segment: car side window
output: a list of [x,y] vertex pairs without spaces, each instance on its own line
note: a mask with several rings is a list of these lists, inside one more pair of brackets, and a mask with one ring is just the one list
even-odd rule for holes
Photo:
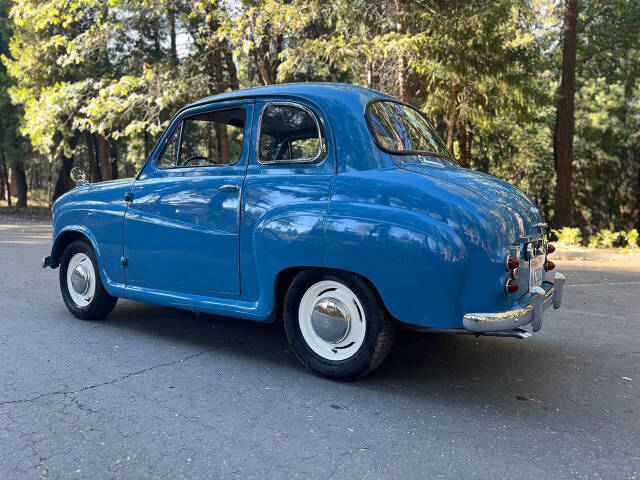
[[241,108],[232,108],[211,112],[207,112],[185,118],[175,130],[170,138],[164,151],[158,162],[158,168],[173,168],[207,166],[234,165],[241,157],[245,124],[245,111]]
[[320,125],[316,117],[310,110],[303,106],[286,103],[272,103],[264,107],[260,121],[260,129],[259,142],[257,150],[259,163],[310,163],[318,161],[323,157],[326,150],[326,144],[323,137]]

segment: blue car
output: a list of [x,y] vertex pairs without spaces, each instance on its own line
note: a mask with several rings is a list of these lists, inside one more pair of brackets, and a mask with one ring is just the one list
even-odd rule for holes
[[264,322],[282,320],[288,342],[301,362],[315,372],[334,378],[356,378],[377,368],[391,350],[399,323],[428,331],[525,338],[541,328],[547,307],[560,308],[564,278],[547,257],[554,249],[547,241],[547,227],[537,206],[526,194],[498,178],[459,167],[431,125],[417,109],[383,93],[350,85],[327,83],[303,83],[247,89],[204,98],[177,112],[136,178],[88,184],[76,171],[77,186],[53,205],[53,246],[42,267],[60,268],[60,286],[64,303],[75,317],[90,320],[106,317],[121,298]]

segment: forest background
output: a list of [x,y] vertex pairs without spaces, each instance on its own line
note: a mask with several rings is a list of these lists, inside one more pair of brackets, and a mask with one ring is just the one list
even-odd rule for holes
[[554,228],[573,227],[585,240],[600,231],[640,230],[640,0],[373,0],[225,0],[0,0],[0,205],[47,207],[73,185],[68,175],[73,166],[83,166],[92,182],[134,176],[176,110],[203,96],[240,88],[286,82],[327,81],[352,83],[383,91],[417,106],[430,119],[462,166],[493,174],[519,186],[535,199]]

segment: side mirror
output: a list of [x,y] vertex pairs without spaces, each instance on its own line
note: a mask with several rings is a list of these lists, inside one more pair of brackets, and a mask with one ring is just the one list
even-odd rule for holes
[[75,167],[71,169],[70,175],[71,179],[75,182],[77,188],[78,187],[88,185],[89,183],[86,179],[86,175],[83,169],[79,167]]

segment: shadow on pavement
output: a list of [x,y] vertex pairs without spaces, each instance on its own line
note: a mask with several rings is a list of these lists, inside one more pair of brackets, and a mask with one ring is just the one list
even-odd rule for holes
[[247,360],[258,368],[265,365],[292,379],[308,376],[311,381],[326,382],[326,388],[345,388],[355,393],[370,391],[390,394],[397,398],[407,397],[419,406],[428,400],[429,406],[458,404],[461,408],[475,409],[480,413],[490,408],[529,416],[523,410],[529,410],[535,419],[541,410],[555,411],[557,406],[541,401],[540,395],[546,396],[565,387],[567,368],[564,359],[571,354],[570,347],[553,341],[551,336],[536,336],[528,340],[451,335],[432,335],[404,330],[400,330],[394,349],[382,367],[368,376],[349,383],[320,379],[302,367],[292,353],[286,340],[281,324],[263,324],[230,318],[207,315],[196,316],[186,311],[125,301],[121,302],[105,323],[100,322],[101,328],[116,328],[150,337],[159,337],[171,343],[187,344],[201,350],[209,350],[218,354]]

